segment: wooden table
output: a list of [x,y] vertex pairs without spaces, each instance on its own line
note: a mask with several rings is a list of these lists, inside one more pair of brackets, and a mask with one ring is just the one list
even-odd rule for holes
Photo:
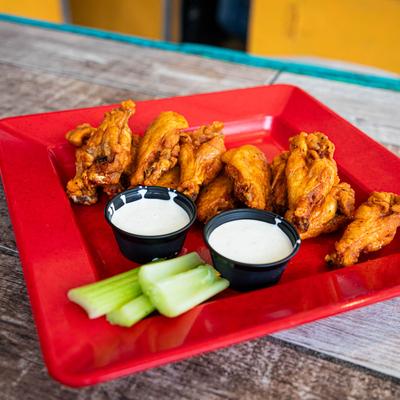
[[[318,399],[400,398],[400,299],[395,299],[248,342],[108,383],[78,390],[67,388],[49,378],[42,360],[3,190],[0,191],[0,399],[16,399],[173,399],[269,399]],[[10,23],[0,22],[0,117],[112,103],[131,97],[137,100],[284,82],[299,85],[396,153],[400,155],[400,93],[246,66],[93,38]]]

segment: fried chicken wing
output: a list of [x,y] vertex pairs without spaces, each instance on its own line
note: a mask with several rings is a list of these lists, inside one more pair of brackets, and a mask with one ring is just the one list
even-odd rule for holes
[[313,208],[317,206],[324,200],[331,190],[333,186],[339,183],[336,163],[333,159],[334,145],[324,134],[318,132],[309,134],[303,132],[290,139],[290,153],[288,157],[285,171],[287,183],[288,195],[288,206],[289,210],[286,216],[296,227],[301,232],[306,232],[310,223],[310,218]]
[[177,164],[180,148],[179,143],[181,130],[188,127],[188,123],[184,117],[176,112],[169,111],[167,112],[162,112],[151,124],[147,130],[139,145],[135,170],[132,175],[130,182],[131,186],[135,186],[143,184],[148,185],[155,185],[160,178],[162,174],[173,168]]
[[245,145],[238,148],[232,149],[223,154],[222,161],[226,164],[225,169],[228,176],[232,179],[234,186],[234,192],[236,197],[243,202],[250,208],[265,209],[269,210],[272,208],[271,203],[271,187],[270,183],[271,179],[270,168],[264,155],[261,150],[252,145]]
[[122,173],[128,169],[132,163],[132,153],[133,145],[132,134],[128,124],[128,120],[135,110],[135,103],[130,100],[121,103],[120,107],[105,113],[104,119],[98,128],[96,129],[87,124],[81,125],[67,134],[67,139],[76,146],[80,145],[76,151],[76,174],[74,178],[67,183],[67,194],[74,202],[84,204],[94,204],[97,200],[97,186],[103,186],[106,192],[114,192],[120,188],[120,180]]
[[391,242],[395,236],[397,228],[400,226],[400,196],[394,193],[382,192],[373,192],[365,203],[361,204],[359,208],[355,211],[354,221],[348,225],[341,239],[335,243],[335,251],[331,254],[326,256],[325,259],[328,264],[339,266],[348,266],[356,263],[361,253],[367,253],[377,251]]
[[174,168],[168,171],[161,175],[160,179],[156,182],[156,185],[159,186],[175,189],[177,189],[179,185],[180,181],[180,169],[178,165],[177,164]]
[[316,237],[324,233],[331,233],[341,228],[346,223],[350,221],[353,216],[355,204],[355,193],[348,183],[342,182],[337,185],[336,184],[321,203],[312,209],[309,220],[309,226],[307,231],[300,233],[301,239],[306,239]]
[[138,134],[132,133],[131,153],[131,157],[130,164],[129,162],[121,175],[120,180],[117,184],[109,184],[103,186],[103,191],[109,196],[113,196],[118,193],[122,191],[129,186],[129,180],[133,170],[135,166],[136,158],[137,151],[140,140],[140,136]]
[[181,171],[180,184],[178,190],[182,192],[193,199],[196,199],[202,185],[207,184],[215,178],[222,169],[222,165],[221,156],[226,150],[224,143],[224,138],[222,133],[223,125],[221,122],[214,122],[209,126],[203,126],[193,132],[182,134],[179,161]]
[[210,183],[201,190],[196,202],[197,208],[197,217],[201,222],[205,223],[216,215],[224,211],[235,208],[238,203],[233,194],[233,184],[229,177],[222,173]]
[[286,172],[285,174],[287,161],[289,154],[287,151],[280,154],[274,158],[271,164],[271,173],[272,177],[271,190],[271,195],[272,205],[275,212],[283,216],[287,210],[288,204],[287,195]]

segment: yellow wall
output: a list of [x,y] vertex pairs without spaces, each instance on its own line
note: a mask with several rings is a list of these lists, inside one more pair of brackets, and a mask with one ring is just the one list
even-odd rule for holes
[[63,22],[63,15],[62,11],[61,0],[0,0],[0,13],[6,13],[26,17],[50,21],[55,22]]
[[163,38],[163,0],[70,0],[71,22],[75,24],[94,27],[157,39]]
[[382,68],[396,72],[400,72],[400,0],[252,0],[252,5],[249,28],[248,50],[252,53],[261,55],[308,56],[317,56],[350,61]]

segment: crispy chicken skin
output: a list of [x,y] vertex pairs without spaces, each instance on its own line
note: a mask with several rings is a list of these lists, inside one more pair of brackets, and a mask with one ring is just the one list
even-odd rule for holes
[[287,194],[286,173],[285,173],[287,161],[289,154],[288,150],[276,156],[273,160],[271,164],[272,183],[271,184],[271,196],[273,208],[275,212],[283,216],[287,210],[288,205]]
[[122,174],[120,180],[117,184],[104,185],[103,190],[107,195],[112,196],[122,191],[129,186],[129,180],[133,170],[135,166],[136,158],[137,151],[140,140],[140,136],[138,134],[132,133],[131,152],[131,159],[129,165],[128,163]]
[[89,182],[84,182],[83,175],[85,170],[79,166],[77,162],[76,171],[76,176],[68,182],[66,188],[67,194],[74,202],[79,204],[90,205],[96,203],[98,199],[97,186]]
[[177,164],[174,168],[168,171],[161,175],[160,179],[156,182],[156,185],[159,186],[175,189],[177,189],[179,185],[180,181],[180,169],[178,165]]
[[365,203],[361,204],[359,208],[355,211],[354,221],[348,225],[341,239],[335,243],[335,251],[331,254],[325,257],[326,262],[331,265],[342,266],[348,266],[356,263],[361,253],[367,253],[377,251],[391,242],[395,236],[397,228],[400,226],[400,196],[394,193],[382,192],[373,192]]
[[74,202],[88,205],[97,202],[97,187],[102,185],[109,194],[121,189],[120,182],[121,175],[132,165],[132,134],[128,124],[128,120],[135,110],[135,104],[131,99],[121,103],[120,107],[105,113],[105,117],[100,126],[96,129],[87,124],[81,125],[67,134],[67,139],[76,146],[80,145],[76,151],[76,176],[67,183],[67,194]]
[[96,128],[92,127],[90,124],[86,123],[79,125],[74,129],[70,131],[66,134],[66,138],[69,142],[70,143],[76,147],[81,147],[90,137],[96,130]]
[[332,189],[322,202],[313,209],[310,215],[308,230],[300,234],[301,239],[306,239],[319,236],[320,234],[333,232],[341,228],[345,224],[350,221],[354,214],[355,202],[355,193],[348,183],[342,182],[332,188]]
[[269,210],[272,208],[271,203],[271,188],[270,181],[271,179],[270,168],[264,155],[261,150],[252,145],[245,145],[238,148],[232,149],[223,154],[222,161],[226,164],[225,169],[228,176],[232,179],[234,186],[234,192],[236,197],[250,208],[265,209]]
[[235,208],[237,202],[233,194],[233,182],[223,173],[222,173],[210,183],[201,190],[196,202],[197,208],[197,217],[201,222],[205,223],[213,217],[221,212]]
[[178,190],[182,192],[193,199],[196,199],[199,193],[201,185],[210,183],[218,174],[222,168],[221,156],[226,150],[224,143],[224,138],[222,133],[223,123],[219,122],[214,122],[208,126],[203,126],[194,131],[183,134],[181,138],[181,145],[179,159],[179,163],[181,172],[180,183]]
[[177,164],[180,148],[179,143],[181,130],[188,127],[188,123],[184,117],[176,112],[169,111],[163,112],[151,123],[146,132],[139,145],[135,170],[132,175],[130,182],[131,186],[135,186],[143,184],[148,185],[155,185],[160,178],[162,174],[173,168]]
[[339,183],[336,163],[333,159],[334,145],[324,134],[318,132],[309,134],[303,132],[290,139],[290,153],[287,160],[286,170],[285,168],[288,193],[288,210],[286,216],[296,227],[300,233],[307,231],[310,224],[310,219],[313,208],[319,205],[329,193],[335,184]]

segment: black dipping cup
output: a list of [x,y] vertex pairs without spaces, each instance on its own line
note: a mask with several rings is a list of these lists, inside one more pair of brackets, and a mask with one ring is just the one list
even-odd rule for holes
[[[296,229],[287,221],[277,214],[272,212],[254,209],[236,209],[221,213],[214,217],[205,225],[203,233],[205,241],[210,251],[214,266],[221,274],[225,278],[230,281],[230,287],[237,290],[244,291],[260,288],[272,285],[278,282],[289,260],[296,254],[300,247],[301,241]],[[277,225],[289,238],[293,246],[292,252],[285,258],[281,260],[269,263],[261,264],[252,264],[244,263],[229,259],[220,254],[211,247],[208,240],[213,230],[225,223],[231,221],[245,219],[250,219],[267,222],[267,223],[276,224],[276,218],[282,221]],[[268,246],[267,241],[264,245]]]
[[[196,207],[193,201],[181,193],[175,190],[163,187],[155,186],[139,186],[120,193],[113,197],[107,204],[105,208],[105,218],[112,228],[116,240],[123,255],[130,260],[142,264],[160,258],[171,258],[177,256],[183,246],[188,230],[195,221],[197,213]],[[144,189],[147,190],[144,198],[160,199],[167,200],[171,199],[169,193],[174,192],[177,196],[172,200],[186,211],[189,217],[189,223],[185,226],[177,231],[160,235],[145,236],[127,232],[113,225],[112,220],[113,213],[125,204],[121,198],[123,195],[127,204],[141,199],[142,195],[139,191]]]

